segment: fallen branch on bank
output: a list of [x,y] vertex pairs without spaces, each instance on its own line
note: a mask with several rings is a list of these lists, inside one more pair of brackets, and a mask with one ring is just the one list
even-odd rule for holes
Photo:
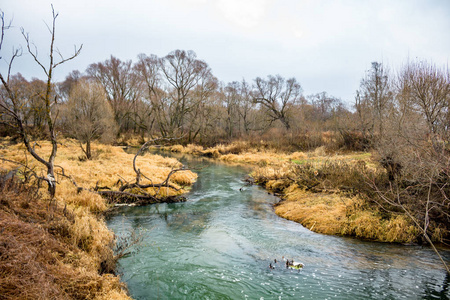
[[[183,166],[172,169],[161,182],[155,183],[139,169],[137,164],[138,156],[143,154],[151,143],[155,143],[162,140],[166,141],[175,140],[168,138],[153,139],[144,143],[134,156],[133,160],[132,167],[136,175],[134,180],[128,180],[117,174],[119,178],[115,184],[109,184],[105,185],[101,184],[97,181],[94,186],[84,186],[80,183],[60,165],[55,165],[55,175],[54,184],[59,184],[63,178],[68,180],[76,188],[77,194],[86,191],[92,193],[98,194],[108,199],[109,204],[125,204],[142,205],[167,202],[166,203],[182,202],[187,199],[178,195],[183,188],[183,184],[176,184],[171,181],[172,176],[178,172],[190,170]],[[0,174],[0,182],[5,181],[11,177],[19,177],[20,181],[31,183],[35,188],[36,192],[40,191],[41,182],[49,179],[39,175],[35,169],[30,167],[26,162],[20,162],[1,157],[0,160],[18,165],[15,169],[4,174]],[[33,177],[36,181],[30,182]]]
[[111,203],[118,204],[131,204],[139,206],[150,204],[163,203],[173,203],[182,202],[186,201],[186,198],[181,196],[176,196],[156,197],[149,194],[144,195],[131,193],[127,192],[107,190],[108,191],[97,191],[97,193],[109,199]]

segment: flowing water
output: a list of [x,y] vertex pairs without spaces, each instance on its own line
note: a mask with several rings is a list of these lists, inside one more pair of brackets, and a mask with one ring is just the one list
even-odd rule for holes
[[[119,269],[132,297],[136,299],[447,299],[450,295],[448,288],[449,279],[432,250],[427,247],[394,245],[359,241],[354,239],[316,234],[296,223],[280,218],[274,214],[272,206],[278,199],[256,186],[242,188],[242,180],[249,170],[241,167],[227,165],[201,159],[183,157],[182,162],[189,166],[202,164],[203,168],[197,172],[199,177],[184,203],[151,205],[143,207],[124,207],[108,219],[108,226],[120,237],[134,230],[141,232],[145,237],[137,252],[119,260]],[[301,271],[285,269],[282,257],[301,262],[305,265]],[[444,257],[450,261],[450,253],[444,252]],[[269,268],[270,263],[275,269]]]

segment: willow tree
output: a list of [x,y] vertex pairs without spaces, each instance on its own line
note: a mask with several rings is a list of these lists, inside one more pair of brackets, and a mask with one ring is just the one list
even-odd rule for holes
[[[15,129],[19,135],[27,150],[31,155],[35,159],[47,168],[47,175],[38,178],[47,182],[50,195],[53,198],[56,190],[54,172],[54,162],[57,152],[57,139],[55,129],[55,124],[57,115],[54,111],[53,107],[57,102],[58,98],[55,92],[55,86],[53,83],[53,73],[56,67],[78,56],[81,50],[82,46],[75,48],[74,54],[65,59],[55,47],[55,36],[56,20],[58,16],[52,5],[52,24],[48,27],[51,38],[48,55],[48,61],[44,62],[38,55],[37,49],[31,41],[28,33],[21,27],[21,32],[26,44],[26,50],[41,69],[45,75],[45,88],[42,94],[39,95],[39,100],[42,105],[48,137],[52,145],[51,154],[46,158],[36,152],[30,139],[29,129],[26,125],[25,115],[23,110],[27,105],[22,102],[28,100],[19,98],[18,94],[14,92],[10,78],[11,71],[14,60],[22,55],[21,48],[16,49],[13,53],[11,58],[7,61],[8,69],[6,74],[0,72],[0,78],[4,91],[0,97],[0,105],[1,123],[11,127]],[[11,23],[5,22],[4,12],[0,12],[1,26],[0,49],[0,54],[3,54],[3,43],[6,31],[11,28]],[[55,52],[60,57],[56,60]]]
[[71,90],[68,100],[65,104],[65,109],[63,115],[63,119],[65,127],[69,135],[75,138],[80,142],[80,146],[87,159],[92,159],[91,142],[100,138],[104,142],[108,142],[114,139],[117,130],[112,108],[108,102],[106,94],[103,87],[98,83],[85,79],[81,79]]

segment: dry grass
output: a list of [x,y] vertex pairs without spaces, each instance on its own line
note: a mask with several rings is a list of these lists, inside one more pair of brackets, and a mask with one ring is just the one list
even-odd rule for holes
[[260,184],[273,193],[284,194],[285,200],[275,207],[275,211],[279,216],[295,221],[316,232],[326,234],[352,236],[364,239],[386,242],[396,242],[407,243],[415,241],[419,233],[405,215],[400,213],[380,211],[379,207],[370,201],[362,200],[375,195],[367,184],[367,176],[374,178],[383,178],[383,171],[372,167],[368,167],[371,163],[368,159],[369,155],[358,153],[342,158],[339,154],[326,160],[320,150],[310,153],[295,153],[294,157],[302,159],[304,163],[286,164],[275,166],[268,166],[256,168],[251,174],[256,183]]
[[307,228],[313,231],[324,234],[352,236],[364,239],[385,242],[392,242],[409,243],[415,240],[418,233],[414,226],[402,215],[396,215],[389,219],[383,218],[380,212],[375,208],[365,207],[362,200],[357,197],[347,197],[337,194],[309,193],[292,185],[286,195],[286,200],[277,205],[275,209],[276,214],[287,219],[300,223]]
[[[94,193],[87,191],[77,192],[76,187],[65,177],[57,175],[58,186],[55,198],[50,206],[44,188],[39,196],[34,196],[24,188],[14,184],[9,187],[4,187],[0,195],[0,227],[2,232],[0,236],[0,298],[5,299],[129,299],[119,277],[104,273],[114,271],[115,261],[113,250],[114,244],[114,236],[97,213],[105,211],[108,207],[105,199]],[[118,188],[117,183],[119,179],[123,182],[134,181],[136,176],[132,166],[134,155],[125,153],[120,147],[93,144],[94,160],[80,160],[81,151],[78,144],[71,140],[63,140],[59,146],[55,164],[62,167],[80,186],[91,189],[98,185]],[[177,160],[156,155],[146,154],[137,158],[137,167],[154,183],[161,183],[167,176],[171,170],[182,166]],[[3,139],[0,143],[0,156],[12,160],[25,164],[41,176],[47,172],[25,152],[23,145],[11,145],[9,139]],[[196,174],[187,170],[173,174],[169,183],[177,187],[189,186],[196,180]],[[50,152],[50,143],[40,142],[34,146],[38,153],[46,158]],[[6,171],[17,167],[17,165],[0,160],[0,170]],[[184,190],[176,191],[169,188],[161,188],[161,195],[182,194]],[[150,183],[148,179],[141,177],[141,184]],[[61,172],[61,168],[56,168],[56,173]]]
[[118,137],[116,142],[118,145],[125,146],[139,147],[144,143],[144,139],[141,137],[140,136],[127,133],[123,134],[122,134]]
[[11,181],[1,190],[0,199],[0,227],[2,231],[0,238],[0,294],[2,299],[112,299],[130,299],[127,295],[123,284],[118,277],[110,274],[101,274],[102,264],[113,256],[110,245],[113,241],[113,235],[106,227],[103,221],[94,217],[86,211],[72,211],[59,202],[53,202],[50,206],[47,198],[37,196],[26,188]]
[[[72,140],[65,140],[59,145],[55,164],[64,168],[66,174],[70,174],[77,184],[85,188],[93,188],[98,185],[118,188],[119,179],[124,183],[135,181],[136,175],[132,166],[134,155],[125,153],[122,148],[98,144],[92,144],[92,150],[96,159],[90,160],[79,160],[81,152],[77,143]],[[148,153],[137,158],[136,164],[141,173],[148,177],[151,181],[141,177],[141,184],[160,183],[164,181],[172,169],[181,167],[181,163],[173,158],[166,158]],[[76,206],[87,207],[93,212],[104,211],[107,207],[104,199],[96,194],[85,192],[77,195],[75,186],[68,180],[60,176],[57,178],[60,183],[57,189],[56,196],[68,203]],[[13,145],[0,149],[0,156],[23,163],[28,162],[29,167],[35,167],[39,175],[45,173],[41,166],[27,155],[22,145]],[[178,188],[191,185],[196,179],[196,174],[188,170],[174,173],[169,183]],[[36,148],[37,152],[45,157],[50,153],[50,144],[46,142],[40,142]],[[164,193],[169,196],[182,194],[186,190],[177,191],[170,189]],[[14,167],[11,163],[0,162],[0,169],[10,169]],[[57,173],[61,170],[56,168]],[[147,191],[152,192],[153,188]]]
[[254,145],[244,141],[235,141],[228,145],[219,144],[213,147],[205,149],[201,146],[190,144],[186,146],[177,145],[162,147],[163,150],[182,153],[211,157],[225,162],[240,163],[262,166],[272,166],[277,167],[284,166],[286,163],[291,162],[302,165],[308,163],[320,164],[327,161],[342,161],[350,163],[366,162],[368,166],[376,166],[371,161],[371,153],[365,152],[337,153],[331,153],[327,152],[326,148],[322,146],[308,152],[298,152],[288,153],[268,147],[264,141],[260,141],[259,144]]
[[201,146],[193,144],[189,144],[186,146],[179,145],[167,146],[161,147],[162,150],[179,153],[193,154],[197,155],[202,153],[204,150],[205,149]]

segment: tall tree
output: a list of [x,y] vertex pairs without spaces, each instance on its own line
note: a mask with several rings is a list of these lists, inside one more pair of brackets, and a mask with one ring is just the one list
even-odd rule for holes
[[277,120],[281,121],[285,128],[289,130],[291,126],[290,124],[289,115],[290,111],[295,103],[300,99],[302,92],[301,86],[294,77],[287,80],[279,75],[273,76],[269,75],[267,79],[263,79],[259,77],[255,78],[254,94],[253,96],[254,102],[259,104],[266,109],[266,112],[270,119],[271,123]]
[[187,121],[187,116],[190,114],[195,117],[196,110],[199,106],[201,100],[207,96],[214,87],[216,80],[212,75],[210,68],[205,62],[197,59],[195,52],[191,51],[175,50],[160,60],[160,66],[163,77],[167,84],[166,87],[167,93],[160,103],[164,106],[166,120],[163,131],[167,135],[182,134],[186,133],[193,134],[192,128]]
[[450,108],[450,74],[449,69],[438,69],[435,65],[422,61],[417,62],[412,62],[407,64],[400,73],[398,82],[402,98],[409,103],[412,108],[421,113],[428,129],[428,134],[436,143],[438,139],[448,135],[449,126],[448,119]]
[[162,81],[160,72],[159,59],[156,55],[150,55],[140,54],[138,57],[138,62],[134,65],[134,69],[139,79],[140,87],[142,91],[141,95],[142,103],[142,108],[139,115],[139,122],[138,126],[143,130],[140,132],[149,131],[152,129],[154,123],[156,122],[161,134],[165,135],[163,131],[165,118],[164,108],[161,102],[165,94],[161,86],[161,81]]
[[135,129],[137,108],[136,103],[139,96],[139,90],[137,87],[139,81],[133,69],[132,62],[131,60],[124,62],[112,55],[110,59],[103,62],[91,64],[87,70],[88,75],[96,79],[105,89],[108,99],[111,104],[115,117],[120,129],[120,132],[124,132],[131,129]]
[[62,99],[62,101],[66,101],[68,98],[72,88],[76,85],[81,78],[86,77],[82,75],[80,71],[76,70],[75,70],[71,72],[66,76],[64,81],[57,84],[59,97],[60,96]]
[[[381,139],[385,130],[384,125],[388,113],[393,111],[391,109],[393,98],[392,85],[389,78],[389,71],[382,63],[376,62],[372,62],[372,66],[370,70],[367,71],[367,75],[362,79],[358,93],[356,105],[356,108],[360,115],[369,114],[370,118],[368,131],[372,139],[376,137]],[[367,122],[366,116],[361,122]],[[361,111],[364,109],[369,110],[365,112]]]
[[[116,132],[116,126],[113,113],[103,88],[100,84],[85,79],[79,81],[71,90],[68,101],[65,104],[65,109],[63,115],[64,124],[69,134],[79,140],[81,148],[87,159],[92,159],[91,144],[92,140],[101,139],[104,143],[113,140]],[[85,142],[85,147],[82,146]]]
[[230,83],[223,89],[224,97],[224,104],[226,108],[226,129],[227,135],[230,139],[234,137],[239,133],[240,129],[240,116],[239,112],[240,92],[240,83],[235,81]]
[[[19,134],[27,150],[32,156],[35,159],[47,168],[47,176],[40,178],[48,183],[48,189],[51,197],[54,197],[56,189],[54,173],[54,162],[57,152],[57,143],[55,127],[56,116],[53,115],[52,109],[53,105],[57,103],[57,96],[54,91],[53,76],[54,69],[60,65],[78,56],[81,50],[82,46],[75,48],[74,54],[67,58],[64,58],[55,47],[55,36],[56,20],[58,16],[52,5],[52,21],[51,26],[48,26],[51,38],[47,63],[43,62],[38,56],[36,48],[32,46],[29,36],[22,27],[21,31],[26,43],[26,47],[28,52],[44,73],[46,78],[45,83],[45,92],[40,96],[40,100],[43,106],[45,119],[47,127],[49,139],[52,145],[52,149],[50,154],[47,159],[44,158],[34,150],[30,140],[28,129],[25,125],[25,120],[20,100],[13,91],[10,84],[10,72],[14,59],[21,55],[20,51],[16,50],[8,63],[8,69],[7,74],[0,73],[0,80],[6,93],[2,93],[0,101],[1,114],[8,115],[8,119],[7,125],[14,127]],[[0,49],[1,54],[5,31],[10,28],[10,24],[5,23],[4,13],[0,11],[0,17],[2,25],[1,30]],[[55,59],[55,52],[61,56],[59,60]]]

